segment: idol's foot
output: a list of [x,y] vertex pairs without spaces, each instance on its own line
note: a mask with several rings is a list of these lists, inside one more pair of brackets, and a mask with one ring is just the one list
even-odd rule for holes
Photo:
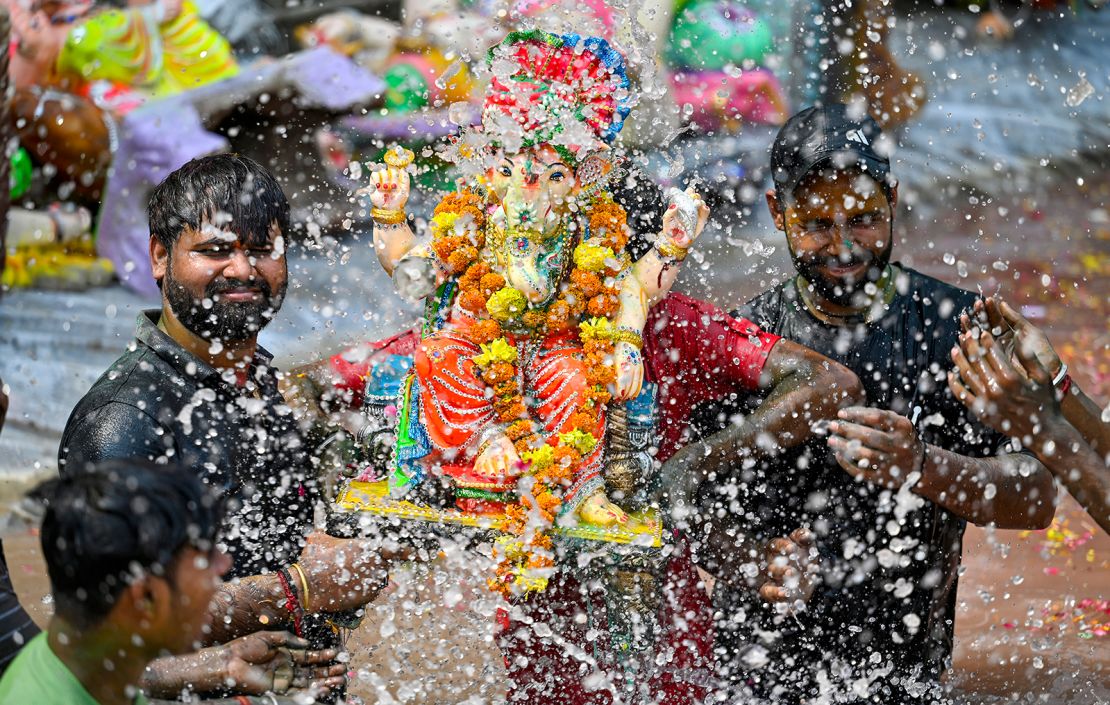
[[610,526],[616,524],[626,524],[629,520],[629,516],[620,508],[611,502],[601,490],[592,495],[583,502],[578,509],[579,517],[587,523],[598,526]]

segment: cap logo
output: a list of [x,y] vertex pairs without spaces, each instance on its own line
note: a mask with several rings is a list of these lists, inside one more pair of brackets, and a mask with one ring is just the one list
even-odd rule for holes
[[846,139],[851,142],[856,142],[868,146],[870,144],[862,129],[854,129],[846,132]]

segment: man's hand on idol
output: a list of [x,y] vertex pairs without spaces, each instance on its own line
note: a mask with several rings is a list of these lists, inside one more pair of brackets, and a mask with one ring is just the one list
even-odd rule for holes
[[837,415],[838,419],[828,425],[829,437],[827,441],[841,467],[855,477],[892,490],[898,490],[911,479],[911,474],[921,472],[924,460],[924,448],[910,419],[889,410],[855,406],[840,410]]
[[394,563],[416,559],[416,550],[385,539],[339,538],[317,531],[309,535],[299,560],[299,565],[305,572],[309,588],[308,605],[312,612],[340,612],[359,608],[374,599],[388,584],[390,566]]

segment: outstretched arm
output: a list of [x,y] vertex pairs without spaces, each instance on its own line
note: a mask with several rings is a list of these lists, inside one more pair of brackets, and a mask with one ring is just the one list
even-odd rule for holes
[[[991,333],[970,330],[961,336],[959,346],[952,351],[955,368],[949,375],[949,385],[953,393],[983,423],[1022,442],[1053,475],[1060,480],[1100,526],[1110,532],[1110,475],[1106,453],[1100,453],[1073,424],[1063,409],[1068,403],[1069,392],[1060,403],[1050,375],[1033,348],[1019,343],[1014,351],[1018,365],[1002,351]],[[1094,424],[1102,423],[1095,417]]]
[[[1046,334],[1007,303],[996,296],[975,303],[975,321],[965,315],[961,320],[965,333],[971,333],[973,322],[988,330],[993,341],[1006,349],[1012,348],[1009,363],[1017,376],[1026,379],[1030,377],[1030,362],[1034,361],[1046,371],[1050,379],[1056,379],[1064,371],[1064,366]],[[1103,455],[1110,453],[1110,424],[1102,420],[1102,409],[1073,382],[1070,391],[1060,402],[1060,410],[1065,418],[1097,452]],[[1004,434],[1009,431],[995,428]]]
[[895,490],[908,486],[912,492],[942,506],[953,514],[977,525],[990,525],[1010,529],[1037,529],[1047,527],[1054,515],[1056,491],[1051,475],[1035,458],[1018,454],[985,458],[973,458],[921,442],[912,421],[890,410],[851,406],[838,412],[838,420],[829,425],[829,444],[842,468],[857,478]]
[[681,528],[693,510],[698,488],[705,481],[731,473],[744,459],[771,456],[805,442],[813,435],[815,423],[834,419],[839,409],[862,400],[863,392],[857,376],[845,367],[807,348],[787,340],[779,340],[770,352],[760,378],[760,388],[769,391],[764,400],[755,411],[738,424],[683,448],[664,464],[661,476],[662,499]]

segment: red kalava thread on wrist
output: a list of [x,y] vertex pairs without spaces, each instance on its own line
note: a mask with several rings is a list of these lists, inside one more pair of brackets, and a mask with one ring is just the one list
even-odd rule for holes
[[1070,390],[1073,382],[1072,378],[1069,374],[1065,375],[1058,388],[1060,399],[1064,399]]
[[277,570],[277,575],[287,599],[285,607],[290,613],[293,619],[294,627],[294,633],[299,637],[303,637],[299,605],[296,594],[284,569]]

